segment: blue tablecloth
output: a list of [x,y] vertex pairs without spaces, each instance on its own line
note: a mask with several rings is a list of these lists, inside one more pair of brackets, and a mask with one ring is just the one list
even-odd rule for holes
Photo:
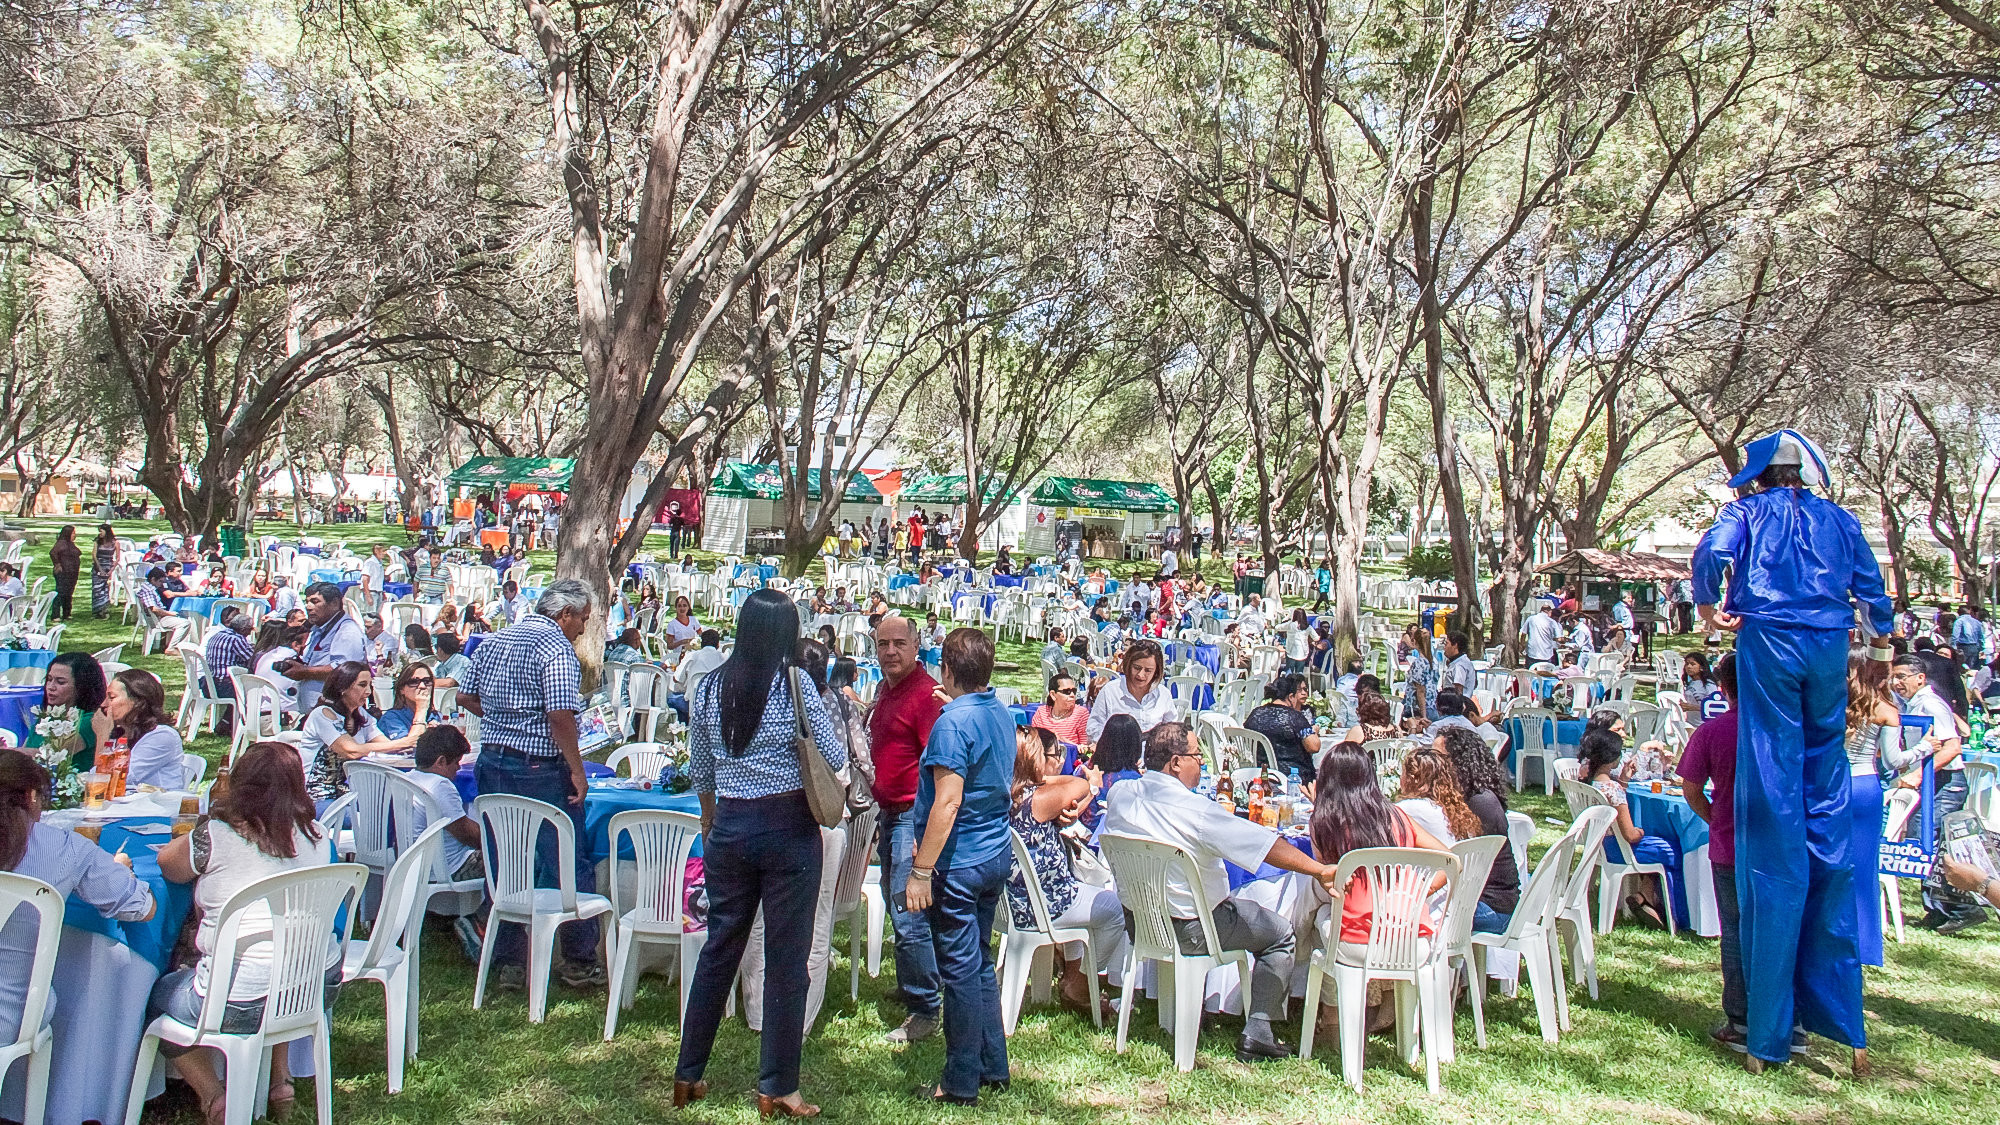
[[1170,661],[1176,662],[1192,660],[1208,669],[1212,674],[1220,672],[1220,650],[1218,645],[1210,644],[1192,644],[1180,641],[1171,641],[1166,644],[1165,648]]
[[39,686],[10,686],[0,686],[0,728],[4,728],[15,735],[17,744],[23,743],[32,732],[33,724],[32,710],[41,704],[43,689]]
[[383,585],[383,590],[389,597],[409,597],[414,595],[414,584],[410,583],[393,582],[385,581]]
[[296,554],[318,557],[322,556],[322,548],[316,547],[300,546],[296,548]]
[[0,649],[0,668],[48,668],[56,654],[53,650],[26,650]]
[[1031,725],[1034,714],[1040,705],[1036,703],[1020,703],[1008,705],[1014,714],[1017,726],[1024,727]]
[[[1212,685],[1204,683],[1198,686],[1193,692],[1193,698],[1189,701],[1190,709],[1196,712],[1208,710],[1214,706],[1214,693]],[[1170,684],[1169,688],[1175,698],[1179,698],[1179,685]]]
[[107,937],[127,946],[163,972],[167,969],[169,957],[192,905],[192,884],[175,884],[167,881],[160,871],[157,856],[150,845],[169,843],[171,836],[134,834],[127,829],[134,824],[171,824],[171,818],[130,818],[106,824],[100,833],[99,846],[113,853],[123,844],[135,875],[149,885],[158,905],[154,916],[147,921],[123,922],[104,918],[96,909],[72,897],[66,905],[65,925]]
[[345,571],[333,568],[321,568],[310,571],[309,580],[315,582],[325,581],[338,583],[345,578]]
[[[1586,723],[1583,719],[1564,719],[1560,720],[1543,719],[1543,741],[1554,747],[1576,747],[1580,742]],[[1507,719],[1501,728],[1508,737],[1508,742],[1502,761],[1511,773],[1514,768],[1514,749],[1523,743],[1526,719],[1517,717]]]
[[1661,838],[1675,845],[1676,853],[1671,862],[1664,863],[1668,870],[1667,890],[1677,926],[1689,927],[1690,913],[1683,867],[1694,850],[1709,843],[1708,825],[1694,814],[1682,796],[1651,793],[1648,783],[1635,781],[1627,784],[1628,809],[1634,824],[1647,835]]
[[360,584],[360,579],[343,579],[336,582],[343,596],[349,590]]
[[473,655],[477,648],[489,634],[478,633],[472,635],[465,640],[462,651],[469,658]]
[[222,598],[214,596],[203,596],[185,595],[171,599],[170,610],[177,615],[208,617],[212,614],[216,603]]
[[994,587],[1024,587],[1025,582],[1022,577],[1010,575],[995,575],[992,580]]
[[[618,813],[640,809],[675,811],[700,815],[699,797],[693,792],[670,794],[655,790],[632,790],[604,788],[591,790],[586,797],[584,819],[588,837],[587,850],[591,859],[600,861],[608,857],[609,849],[608,831],[610,820]],[[698,839],[691,854],[697,856],[702,855],[702,846]],[[621,850],[621,858],[633,858],[629,845]]]
[[952,603],[955,611],[966,601],[975,598],[979,599],[983,612],[990,614],[998,598],[997,594],[989,593],[966,592],[955,596]]
[[900,573],[889,576],[887,589],[891,592],[910,587],[918,586],[920,583],[915,575],[906,573]]

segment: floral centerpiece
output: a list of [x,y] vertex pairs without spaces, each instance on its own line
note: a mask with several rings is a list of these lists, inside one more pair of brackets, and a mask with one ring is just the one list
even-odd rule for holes
[[1376,768],[1379,783],[1385,794],[1394,797],[1400,790],[1401,757],[1393,754],[1385,754],[1378,758]]
[[72,765],[70,758],[83,744],[79,731],[80,713],[76,707],[67,705],[42,705],[33,709],[33,730],[42,743],[35,751],[37,761],[50,772],[53,780],[50,808],[58,809],[79,807],[83,804],[84,788],[81,774]]

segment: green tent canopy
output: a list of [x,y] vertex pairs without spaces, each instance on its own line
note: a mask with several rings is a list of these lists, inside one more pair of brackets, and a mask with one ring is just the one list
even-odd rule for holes
[[[728,462],[719,469],[708,492],[710,497],[776,500],[783,498],[785,482],[778,466]],[[843,502],[880,502],[881,494],[867,478],[856,470],[849,480],[843,496]],[[808,499],[820,498],[820,470],[808,469]]]
[[[969,492],[965,474],[955,474],[923,477],[904,487],[898,494],[898,504],[958,504],[966,502]],[[983,503],[991,502],[999,495],[1000,483],[998,478],[989,476],[983,489]],[[1013,495],[1020,494],[1018,488]]]
[[511,484],[523,484],[550,491],[563,491],[567,489],[575,464],[572,458],[545,458],[482,456],[473,459],[460,466],[445,478],[446,485],[502,487]]
[[1038,505],[1057,507],[1078,507],[1133,512],[1162,513],[1176,511],[1176,504],[1166,490],[1155,484],[1078,478],[1051,477],[1044,479],[1031,498]]

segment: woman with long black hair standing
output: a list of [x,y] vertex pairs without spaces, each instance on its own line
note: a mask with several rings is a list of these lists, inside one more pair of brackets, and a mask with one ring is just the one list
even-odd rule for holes
[[702,1080],[728,996],[760,905],[765,916],[763,998],[758,1105],[761,1116],[812,1117],[820,1111],[798,1094],[809,954],[822,869],[820,829],[807,802],[794,742],[802,727],[810,731],[820,753],[836,771],[847,764],[843,744],[817,692],[796,669],[794,655],[800,632],[799,614],[791,599],[771,589],[751,593],[739,613],[735,646],[729,658],[696,688],[690,711],[690,778],[702,804],[709,935],[696,966],[683,1025],[672,1100],[677,1108],[707,1096],[707,1083]]

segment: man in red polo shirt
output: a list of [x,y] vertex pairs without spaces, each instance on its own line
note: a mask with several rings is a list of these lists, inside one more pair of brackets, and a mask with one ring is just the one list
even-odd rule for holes
[[870,747],[876,770],[873,792],[880,809],[878,851],[884,894],[896,934],[894,955],[900,998],[909,1013],[904,1023],[886,1035],[891,1042],[911,1042],[934,1035],[939,1025],[940,979],[926,915],[904,909],[904,892],[922,826],[913,820],[920,757],[943,705],[936,697],[937,683],[919,664],[917,631],[913,622],[897,614],[883,617],[874,630],[877,659],[884,677],[869,716]]

